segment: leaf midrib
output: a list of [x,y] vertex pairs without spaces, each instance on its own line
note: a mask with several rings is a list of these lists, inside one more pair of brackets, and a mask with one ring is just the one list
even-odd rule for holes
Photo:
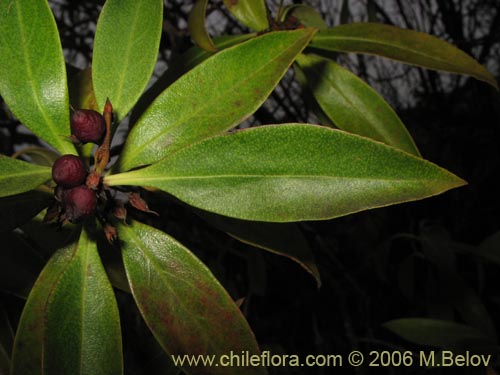
[[[341,96],[349,106],[349,110],[359,114],[357,115],[371,125],[370,129],[375,132],[380,140],[390,145],[399,145],[400,143],[398,138],[394,139],[391,133],[380,131],[380,126],[377,126],[384,123],[379,117],[379,113],[375,112],[375,111],[371,113],[375,116],[370,117],[366,116],[364,112],[359,109],[351,99],[350,97],[345,94],[337,84],[335,80],[332,80],[331,75],[326,75],[327,80],[334,89],[336,94]],[[378,100],[378,104],[382,103],[384,107],[384,111],[389,109],[392,110],[385,102]],[[399,122],[398,125],[404,126],[399,120],[399,119],[394,112],[395,120],[390,122],[394,125],[394,121]],[[314,69],[312,72],[316,77],[320,77]],[[370,99],[371,101],[375,93],[370,92]],[[328,111],[328,108],[320,104],[323,110]],[[359,79],[363,83],[365,83],[356,76],[354,79]],[[338,69],[346,69],[339,66]],[[351,74],[351,72],[347,72],[346,74]],[[334,76],[336,72],[332,72]]]
[[[58,141],[58,134],[55,128],[54,129],[54,124],[46,113],[45,108],[40,101],[39,97],[33,89],[33,87],[31,84],[31,93],[34,100],[41,114],[53,137],[49,143],[56,142],[58,147],[61,147],[61,150],[65,150],[64,144]],[[16,11],[17,17],[19,21],[19,26],[21,33],[22,46],[21,49],[25,59],[30,62],[31,62],[31,55],[29,54],[29,50],[25,48],[27,43],[26,38],[26,32],[24,26],[23,28],[24,22],[21,12],[20,6],[18,1],[16,1]],[[33,78],[33,73],[31,67],[31,63],[25,65],[29,83],[30,82],[36,82]]]
[[[127,39],[127,43],[124,55],[122,60],[128,62],[130,57],[132,44],[133,44],[133,38],[137,33],[136,28],[139,17],[138,15],[140,12],[135,11],[140,8],[141,1],[135,2],[136,6],[133,13],[135,16],[133,19],[129,34]],[[118,94],[116,99],[121,99],[122,97],[121,93],[123,89],[123,85],[124,83],[127,70],[126,68],[126,64],[121,64],[121,68],[118,77],[119,75],[118,83],[116,91]],[[116,108],[119,109],[121,104],[119,101],[116,105],[115,103]]]
[[5,174],[1,176],[0,175],[0,180],[6,179],[8,178],[17,177],[39,175],[47,175],[48,179],[50,175],[50,170],[48,167],[47,170],[39,170],[41,171],[34,169],[35,170],[17,172]]
[[[442,63],[456,71],[456,66],[454,64],[450,64],[447,60],[440,58],[430,54],[425,53],[419,50],[415,50],[406,48],[400,44],[392,43],[390,41],[384,42],[378,41],[373,39],[369,39],[361,37],[346,36],[324,35],[325,36],[318,35],[316,41],[323,39],[325,40],[332,39],[344,41],[350,41],[363,42],[379,46],[387,47],[391,47],[399,51],[408,52],[418,56],[422,56],[441,63]],[[342,51],[347,51],[355,53],[360,53],[378,56],[381,56],[374,52],[368,52],[354,48],[342,49],[338,48],[340,49],[336,49]],[[391,59],[399,61],[408,64],[416,65],[416,63],[410,63],[396,57],[390,57]]]
[[[439,181],[439,178],[432,179],[426,178],[409,178],[405,179],[399,178],[384,178],[378,177],[374,178],[368,177],[346,176],[313,175],[279,175],[247,174],[243,175],[235,174],[227,174],[225,175],[183,176],[171,176],[151,177],[141,176],[129,178],[128,181],[140,180],[141,182],[156,181],[164,182],[180,180],[201,180],[224,179],[312,179],[316,180],[320,179],[329,180],[355,180],[384,181],[390,181],[396,183],[409,182],[416,181],[420,182],[427,181]],[[118,185],[115,181],[119,183],[122,178],[112,178],[110,182],[109,179],[105,182],[111,185]],[[119,174],[109,177],[120,176]],[[124,175],[123,180],[127,180]]]
[[[370,124],[372,124],[371,128],[378,136],[381,140],[387,141],[386,137],[381,133],[379,131],[377,126],[373,126],[374,122],[369,119],[353,102],[350,97],[347,96],[339,87],[336,82],[337,81],[332,80],[330,75],[325,75],[326,79],[331,85],[337,95],[340,95],[349,106],[349,110],[357,113],[359,117],[364,119]],[[315,75],[315,77],[321,77],[316,70],[311,70],[311,73]],[[321,105],[322,103],[320,102],[321,107],[325,112],[329,112],[329,108],[325,106]],[[378,123],[377,119],[374,123]],[[335,76],[335,72],[331,72],[334,74]]]

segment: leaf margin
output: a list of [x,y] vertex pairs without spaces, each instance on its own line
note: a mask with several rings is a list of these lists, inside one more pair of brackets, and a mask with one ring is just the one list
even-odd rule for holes
[[[414,30],[401,28],[386,24],[362,22],[339,25],[319,32],[311,42],[310,47],[337,52],[368,54],[388,58],[405,64],[418,66],[427,69],[436,70],[450,73],[470,76],[487,83],[499,91],[498,81],[478,62],[468,54],[449,43],[430,34]],[[434,52],[418,54],[418,50],[411,52],[413,58],[405,58],[399,53],[394,51],[404,51],[409,45],[418,45],[424,48],[430,45],[435,47],[441,53],[446,50],[446,55],[436,57]],[[378,33],[383,35],[382,41],[374,41],[362,46],[363,39],[372,37]],[[397,37],[402,38],[406,45],[394,43]],[[464,68],[456,64],[457,59],[468,67]],[[427,63],[421,61],[422,56],[431,59]],[[356,36],[357,31],[362,36]]]

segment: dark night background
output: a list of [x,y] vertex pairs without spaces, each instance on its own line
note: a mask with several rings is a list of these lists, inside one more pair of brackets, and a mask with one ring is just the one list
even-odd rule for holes
[[[344,354],[356,349],[366,353],[372,350],[423,349],[380,327],[383,322],[404,317],[426,317],[471,324],[481,318],[481,313],[471,316],[467,312],[481,310],[492,322],[500,336],[500,264],[477,256],[480,246],[498,248],[496,255],[500,259],[500,183],[500,96],[492,87],[473,79],[423,70],[373,57],[339,55],[339,60],[376,88],[393,106],[408,128],[425,158],[449,170],[468,181],[469,185],[426,200],[364,212],[334,220],[298,224],[314,254],[323,281],[319,290],[313,278],[298,265],[288,259],[244,244],[216,229],[191,210],[170,197],[148,196],[152,209],[160,213],[162,220],[154,223],[179,240],[199,256],[210,268],[235,299],[245,298],[242,308],[263,349],[290,354]],[[500,71],[500,2],[496,0],[389,0],[349,0],[349,8],[342,7],[342,0],[303,1],[320,11],[330,27],[343,22],[370,21],[387,23],[430,33],[448,41],[474,56],[498,78]],[[56,16],[67,61],[80,69],[90,65],[94,28],[102,1],[54,1],[50,2]],[[124,329],[125,368],[129,374],[162,374],[158,366],[165,358],[142,322],[129,295],[118,291]],[[270,98],[243,126],[274,123],[318,121],[301,96],[301,88],[289,73]],[[191,1],[170,0],[165,4],[164,29],[157,73],[161,74],[172,60],[192,46],[186,24]],[[16,122],[9,118],[2,103],[0,115],[0,153],[11,154],[19,144],[36,144],[36,139],[24,133]],[[248,32],[233,19],[217,0],[210,7],[208,20],[212,34],[238,34]],[[271,374],[379,373],[369,368],[306,368],[301,367],[299,372],[284,368],[271,368]],[[474,373],[472,369],[429,369],[412,368],[385,368],[380,374],[409,374]],[[24,301],[0,290],[1,301],[14,321]],[[496,368],[500,367],[500,359],[497,355]],[[271,1],[273,11],[278,6]]]

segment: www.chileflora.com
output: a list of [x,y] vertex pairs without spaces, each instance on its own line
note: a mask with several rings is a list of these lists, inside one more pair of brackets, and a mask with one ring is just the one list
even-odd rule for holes
[[171,357],[175,365],[181,367],[258,367],[262,366],[269,367],[311,367],[315,366],[322,367],[340,367],[345,366],[358,367],[362,365],[370,367],[408,367],[412,366],[423,367],[487,367],[492,361],[492,354],[476,354],[469,351],[459,353],[443,350],[445,351],[421,351],[417,352],[405,351],[370,351],[367,355],[357,351],[353,351],[347,354],[307,355],[302,361],[299,355],[289,354],[272,354],[268,351],[264,351],[260,354],[252,354],[247,351],[236,352],[220,355],[172,355]]

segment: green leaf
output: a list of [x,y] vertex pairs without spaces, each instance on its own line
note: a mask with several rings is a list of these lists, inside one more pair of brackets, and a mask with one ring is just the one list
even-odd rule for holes
[[415,31],[377,23],[351,23],[320,31],[311,42],[310,47],[333,51],[372,54],[396,60],[408,64],[415,65],[425,68],[472,76],[477,79],[488,83],[498,90],[498,84],[495,78],[481,65],[472,57],[445,41],[428,34]]
[[41,166],[32,164],[8,157],[0,155],[0,197],[18,194],[34,189],[51,179],[51,168]]
[[358,134],[387,144],[420,157],[418,149],[406,128],[397,115],[385,100],[373,89],[353,73],[330,60],[315,56],[302,54],[298,56],[297,61],[307,78],[307,83],[309,87],[322,109],[334,123],[337,127],[351,133]]
[[49,205],[53,197],[52,195],[41,191],[32,190],[27,192],[0,198],[0,233],[11,230],[25,223],[32,218]]
[[207,213],[199,210],[197,214],[216,227],[242,242],[288,258],[296,262],[314,277],[318,287],[321,287],[321,278],[311,250],[307,241],[296,223],[271,223],[251,221],[245,221]]
[[118,310],[113,291],[101,263],[95,244],[83,231],[79,242],[57,251],[47,264],[36,282],[23,311],[15,339],[12,364],[12,375],[49,374],[122,374],[122,363],[121,338]]
[[64,138],[70,135],[69,110],[69,104],[65,65],[58,33],[54,18],[46,1],[22,0],[13,1],[9,0],[0,0],[0,67],[0,94],[16,117],[34,133],[63,154],[75,154],[76,151],[72,143]]
[[24,308],[17,330],[12,356],[12,368],[11,375],[37,375],[43,372],[42,365],[44,338],[45,330],[46,304],[56,287],[60,277],[69,265],[76,250],[76,246],[74,245],[63,249],[56,253],[47,264],[37,280],[34,287],[31,292]]
[[[168,84],[165,83],[162,91],[184,74],[210,57],[214,55],[214,52],[208,51],[194,45],[192,48],[188,49],[185,53],[173,60],[171,66],[170,64],[165,74],[168,78]],[[218,51],[222,50],[242,43],[256,36],[254,32],[253,34],[225,35],[215,37],[213,41]]]
[[205,24],[205,17],[208,0],[197,0],[194,5],[189,15],[188,20],[188,29],[191,36],[195,44],[206,51],[213,52],[218,51],[214,43],[208,33]]
[[163,190],[196,207],[223,215],[248,220],[284,222],[291,221],[327,219],[373,208],[425,198],[465,184],[463,180],[431,163],[380,143],[341,131],[307,124],[289,124],[254,128],[211,138],[186,148],[147,168],[106,177],[104,182],[110,185],[134,185],[149,186]]
[[446,348],[458,346],[461,342],[465,342],[471,340],[486,343],[493,343],[490,338],[474,328],[464,325],[447,321],[423,318],[403,318],[384,323],[383,326],[388,329],[407,340],[422,345],[426,345]]
[[327,26],[321,15],[317,10],[310,6],[302,4],[294,4],[288,6],[284,8],[282,22],[289,16],[295,17],[299,20],[301,24],[307,27],[315,27],[319,29],[326,29]]
[[[188,50],[183,54],[172,60],[164,74],[155,81],[146,91],[141,97],[131,113],[130,120],[130,124],[135,124],[137,120],[145,111],[154,100],[168,87],[181,76],[214,54],[199,47],[195,46]],[[242,34],[240,35],[227,35],[216,37],[214,40],[217,50],[225,49],[247,40],[256,35],[253,34]]]
[[151,77],[157,58],[163,18],[163,0],[106,0],[97,24],[94,47],[92,75],[97,107],[102,109],[108,97],[119,119],[123,118],[135,104]]
[[15,153],[12,157],[17,159],[21,156],[26,157],[34,164],[48,167],[52,167],[54,163],[61,155],[54,151],[50,149],[43,147],[27,147]]
[[122,155],[120,167],[124,170],[156,162],[177,150],[190,144],[230,129],[252,114],[265,100],[285,73],[297,55],[307,44],[316,30],[310,29],[303,30],[268,33],[219,52],[196,67],[175,82],[157,98],[132,129],[127,139]]
[[[141,97],[131,113],[130,120],[130,124],[135,124],[137,120],[145,111],[154,100],[168,87],[181,76],[214,54],[199,47],[194,46],[181,55],[171,61],[165,73],[152,84]],[[225,49],[247,40],[254,36],[254,34],[243,34],[239,35],[225,35],[214,38],[214,42],[216,46],[217,50]]]
[[223,0],[224,4],[233,15],[244,25],[256,31],[261,31],[269,27],[267,16],[267,8],[264,0]]
[[298,82],[301,88],[301,94],[303,99],[306,106],[311,112],[315,114],[318,119],[318,125],[324,125],[330,127],[334,127],[334,125],[328,116],[324,112],[319,105],[314,96],[311,90],[308,86],[307,79],[304,73],[296,63],[294,66],[294,72],[296,81]]
[[[227,293],[204,264],[187,249],[163,232],[135,221],[131,226],[121,225],[119,230],[122,241],[122,253],[125,267],[134,298],[146,322],[155,336],[166,352],[172,355],[196,355],[205,354],[218,356],[232,352],[237,353],[248,351],[250,355],[260,353],[253,334],[240,311]],[[224,367],[191,367],[186,365],[181,367],[187,374],[233,374],[235,369]],[[237,374],[266,374],[265,367],[240,367]]]
[[73,108],[78,109],[87,109],[98,110],[97,102],[95,97],[92,80],[92,70],[89,66],[88,68],[82,70],[75,74],[69,81],[69,88],[70,102]]

